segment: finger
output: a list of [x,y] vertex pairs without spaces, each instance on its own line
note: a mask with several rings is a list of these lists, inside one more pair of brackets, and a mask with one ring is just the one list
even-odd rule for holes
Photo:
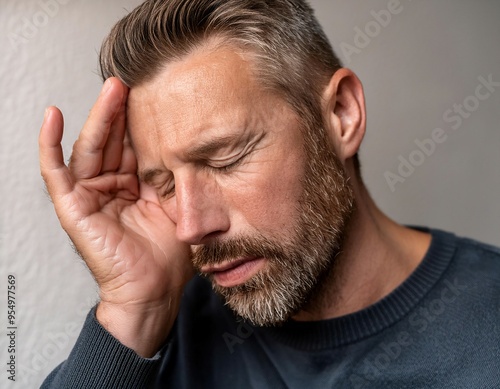
[[111,126],[107,141],[103,151],[103,158],[101,170],[101,173],[112,172],[116,171],[120,166],[122,158],[122,154],[124,149],[124,140],[126,129],[126,103],[128,94],[128,90],[126,88],[123,96],[123,100],[118,112]]
[[111,78],[106,81],[98,98],[73,148],[73,152],[70,163],[70,170],[76,179],[86,179],[98,176],[102,168],[103,156],[103,150],[105,146],[113,123],[123,103],[125,90],[125,86],[116,78]]
[[142,181],[139,185],[140,193],[140,198],[148,202],[154,203],[155,204],[160,205],[160,202],[158,196],[157,190],[153,187],[143,182]]
[[125,138],[123,143],[123,147],[121,161],[120,166],[118,172],[125,174],[137,174],[137,159],[132,145],[129,138],[128,134],[125,134]]
[[46,111],[45,117],[40,131],[39,140],[39,148],[40,170],[48,191],[53,201],[59,197],[71,192],[73,185],[73,180],[68,168],[65,164],[61,142],[63,134],[64,123],[62,113],[55,107],[49,107]]
[[[140,192],[138,181],[136,176],[128,175],[113,174],[111,175],[104,175],[94,179],[90,179],[85,182],[85,189],[89,191],[110,194],[114,198],[116,197],[122,200],[135,201],[139,198]],[[89,213],[98,212],[102,210],[103,204],[98,203],[94,204],[90,204]]]

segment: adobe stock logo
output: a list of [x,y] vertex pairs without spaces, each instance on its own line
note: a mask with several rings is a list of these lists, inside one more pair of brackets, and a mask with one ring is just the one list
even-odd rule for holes
[[38,0],[37,4],[39,9],[30,17],[23,17],[20,24],[16,30],[8,34],[8,37],[11,47],[17,52],[20,46],[24,45],[37,36],[41,29],[45,28],[49,23],[50,19],[56,17],[60,10],[60,6],[68,4],[71,0]]
[[500,86],[500,82],[494,80],[492,73],[486,77],[482,76],[477,77],[479,82],[475,88],[473,94],[465,97],[461,103],[456,103],[450,108],[445,111],[442,116],[444,122],[449,125],[449,129],[435,128],[427,138],[423,139],[415,139],[413,142],[416,147],[406,157],[402,155],[398,155],[398,166],[395,171],[384,171],[384,178],[392,193],[396,191],[397,185],[403,183],[421,166],[435,153],[439,145],[444,143],[448,138],[451,130],[455,131],[462,127],[464,121],[470,118],[480,107],[481,103],[489,99],[496,91]]

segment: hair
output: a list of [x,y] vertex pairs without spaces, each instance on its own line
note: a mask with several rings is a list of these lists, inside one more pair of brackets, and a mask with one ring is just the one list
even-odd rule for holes
[[321,103],[321,94],[333,74],[342,66],[314,14],[312,9],[305,0],[147,0],[117,23],[103,43],[100,54],[100,67],[103,80],[115,76],[131,88],[154,78],[168,63],[180,60],[197,49],[205,47],[209,42],[215,42],[219,45],[231,45],[254,58],[254,72],[261,85],[278,94],[288,102],[308,128],[322,126]]

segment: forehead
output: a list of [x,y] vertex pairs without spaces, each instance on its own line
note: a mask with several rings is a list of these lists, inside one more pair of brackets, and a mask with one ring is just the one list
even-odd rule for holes
[[[220,132],[248,128],[252,121],[268,121],[275,120],[276,112],[284,110],[284,101],[267,91],[258,83],[254,75],[251,56],[229,47],[222,47],[214,50],[200,49],[179,61],[167,64],[156,77],[149,81],[131,89],[128,104],[128,127],[140,165],[146,158],[159,160],[161,154],[178,154],[201,140],[220,135]],[[163,145],[161,149],[156,145]]]
[[225,47],[214,49],[208,47],[196,50],[181,60],[166,65],[163,70],[153,81],[145,84],[143,90],[152,91],[157,85],[168,82],[170,91],[182,94],[190,93],[194,94],[203,93],[204,90],[208,92],[215,91],[219,88],[223,88],[227,91],[238,84],[245,87],[241,90],[246,90],[255,84],[253,75],[251,71],[251,64],[252,60],[249,54],[245,54],[230,47]]
[[169,63],[151,80],[131,89],[128,102],[129,110],[138,111],[146,105],[153,109],[161,102],[178,109],[185,106],[192,109],[200,109],[201,104],[218,104],[223,105],[228,101],[238,102],[243,99],[248,99],[249,95],[257,93],[258,89],[252,73],[250,63],[251,59],[230,47],[225,47],[213,50],[206,48],[202,48],[195,51],[178,61]]

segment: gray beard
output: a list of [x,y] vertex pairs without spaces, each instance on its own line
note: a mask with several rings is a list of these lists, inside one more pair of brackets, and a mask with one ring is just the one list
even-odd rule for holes
[[302,182],[303,193],[297,205],[297,220],[289,230],[273,238],[260,235],[242,236],[229,240],[199,247],[194,254],[193,263],[199,270],[202,266],[218,264],[231,259],[248,256],[262,257],[268,260],[265,268],[243,284],[232,287],[221,287],[208,275],[212,282],[213,289],[225,299],[227,305],[239,316],[258,326],[270,326],[282,324],[305,306],[319,299],[324,282],[330,282],[335,268],[335,260],[341,250],[345,230],[354,208],[354,197],[343,166],[330,148],[326,139],[314,139],[314,135],[308,134],[310,139],[306,139],[308,162]]

